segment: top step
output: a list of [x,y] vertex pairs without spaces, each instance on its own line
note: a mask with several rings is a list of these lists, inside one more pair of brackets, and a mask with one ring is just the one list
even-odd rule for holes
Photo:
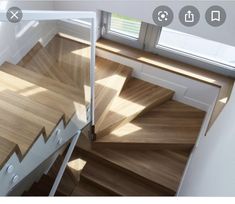
[[51,40],[45,48],[52,58],[55,59],[60,68],[64,70],[72,80],[74,84],[75,82],[76,87],[82,88],[85,84],[86,85],[90,83],[89,75],[90,61],[90,46],[63,38],[57,35]]
[[71,78],[70,78],[66,72],[66,70],[62,69],[56,61],[40,43],[37,43],[34,48],[32,48],[30,52],[20,61],[18,65],[28,69],[37,73],[61,82],[72,86],[75,86],[75,84]]

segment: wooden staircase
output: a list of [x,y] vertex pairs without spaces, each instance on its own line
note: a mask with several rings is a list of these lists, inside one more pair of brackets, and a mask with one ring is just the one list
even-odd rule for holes
[[[168,196],[176,193],[190,153],[198,136],[205,113],[202,111],[173,100],[174,91],[131,77],[132,69],[120,64],[97,56],[95,86],[95,128],[96,140],[91,142],[85,132],[80,137],[72,159],[82,158],[86,163],[81,173],[67,169],[61,184],[69,183],[65,189],[71,189],[67,192],[58,190],[57,195],[90,196]],[[6,63],[1,67],[0,76],[0,113],[1,117],[0,138],[0,164],[4,165],[14,151],[21,158],[26,154],[42,132],[47,142],[61,120],[66,124],[76,115],[81,115],[81,123],[77,126],[83,126],[86,119],[86,105],[89,100],[86,90],[89,85],[89,79],[87,70],[89,70],[89,49],[86,45],[61,37],[57,35],[45,48],[38,44],[22,59],[18,66]],[[41,187],[52,185],[55,176],[43,175],[41,180],[33,185],[31,189],[24,195],[45,195],[50,192]]]

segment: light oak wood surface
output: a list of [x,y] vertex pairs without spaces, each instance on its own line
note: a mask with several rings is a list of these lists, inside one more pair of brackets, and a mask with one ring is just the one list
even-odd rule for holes
[[84,138],[80,138],[80,142],[78,144],[80,153],[89,157],[93,158],[98,161],[103,162],[107,165],[111,165],[115,168],[117,168],[117,171],[121,170],[137,178],[143,180],[141,181],[150,184],[148,185],[153,185],[157,188],[163,190],[169,194],[167,195],[173,195],[176,191],[178,186],[185,166],[187,161],[187,157],[183,154],[175,150],[170,151],[164,150],[139,150],[117,149],[111,149],[107,148],[99,149],[92,149],[91,145],[89,145],[89,142],[84,141]]
[[57,67],[68,75],[72,82],[77,88],[81,90],[83,89],[85,94],[85,99],[88,104],[90,100],[90,94],[89,90],[90,82],[90,46],[88,45],[83,44],[75,42],[65,38],[61,38],[61,37],[57,35],[51,40],[45,48],[50,55],[51,57],[55,59],[57,63],[56,66]]
[[[53,79],[72,86],[75,86],[75,84],[66,71],[57,63],[56,59],[54,59],[46,49],[42,47],[41,43],[37,43],[31,50],[18,64],[19,65],[30,70],[43,75],[47,77],[49,77]],[[34,51],[37,50],[37,52]]]
[[0,168],[2,168],[5,163],[14,152],[20,157],[21,157],[21,154],[19,149],[16,143],[12,142],[7,139],[6,140],[3,136],[2,138],[1,135],[3,134],[2,132],[0,128]]
[[99,138],[93,143],[96,148],[121,148],[132,149],[130,148],[139,149],[178,149],[188,149],[192,148],[195,143],[201,127],[205,114],[206,113],[202,111],[181,103],[172,100],[165,103],[138,117],[134,120],[116,129],[110,134],[103,137]]
[[83,92],[80,90],[68,85],[61,83],[58,81],[52,80],[52,79],[36,73],[32,71],[28,70],[16,65],[13,65],[9,63],[4,63],[1,70],[2,71],[24,80],[30,82],[47,89],[55,92],[70,99],[78,102],[82,104],[85,104]]
[[[104,189],[107,192],[112,195],[125,196],[160,196],[167,195],[167,193],[162,190],[155,188],[155,189],[140,180],[139,180],[134,177],[132,177],[121,171],[118,171],[110,166],[106,165],[104,165],[92,159],[89,159],[82,172],[81,177],[93,182],[96,185],[100,187],[100,189]],[[96,169],[96,171],[93,170]]]
[[[63,114],[56,111],[40,104],[34,102],[30,100],[25,97],[22,97],[12,92],[8,91],[2,91],[0,94],[0,107],[9,112],[17,116],[22,117],[22,118],[40,125],[45,128],[46,134],[48,138],[52,131],[56,126],[62,118]],[[51,119],[51,121],[47,118],[53,118],[53,122]]]
[[110,107],[109,112],[103,122],[101,127],[96,131],[97,137],[101,137],[107,134],[119,126],[125,124],[129,122],[135,118],[140,114],[148,110],[157,105],[159,105],[170,99],[173,96],[174,92],[170,90],[151,84],[135,78],[132,78],[126,85],[124,89],[119,96],[114,99],[114,101]]
[[[65,118],[66,122],[68,122],[74,114],[76,111],[80,113],[81,113],[81,119],[85,118],[86,114],[85,105],[75,101],[71,100],[67,97],[36,84],[27,81],[7,73],[6,72],[0,71],[0,85],[1,89],[8,89],[17,93],[23,96],[25,96],[31,99],[32,100],[42,104],[58,111],[62,113]],[[4,67],[2,66],[2,71],[3,69]],[[38,83],[41,81],[37,81]],[[65,92],[64,89],[63,92]]]
[[107,115],[112,103],[115,99],[120,93],[124,85],[131,75],[132,69],[123,65],[101,58],[97,58],[96,67],[96,71],[95,92],[95,123],[97,130],[101,126],[104,120]]
[[43,132],[43,125],[34,122],[25,118],[23,114],[21,116],[17,113],[15,113],[5,110],[5,108],[4,107],[0,107],[0,113],[1,117],[0,121],[1,137],[3,137],[8,140],[19,145],[19,147],[23,155],[28,151],[31,146],[35,141],[39,135]]

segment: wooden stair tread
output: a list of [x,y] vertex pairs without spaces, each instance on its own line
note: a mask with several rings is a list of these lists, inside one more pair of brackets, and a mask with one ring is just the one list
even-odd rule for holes
[[68,76],[76,87],[84,92],[86,104],[90,102],[90,46],[88,45],[83,44],[79,43],[76,43],[67,39],[59,37],[57,34],[48,44],[45,48],[50,55],[51,56],[55,59],[60,70],[63,70]]
[[41,125],[45,128],[46,134],[45,136],[49,137],[52,131],[56,126],[62,118],[63,115],[64,114],[53,109],[43,105],[35,102],[31,100],[26,97],[21,96],[11,91],[7,90],[0,92],[0,107],[12,113],[30,121],[35,123],[36,124]]
[[118,96],[127,80],[131,75],[132,69],[128,67],[115,62],[110,61],[103,58],[97,57],[96,62],[96,67],[95,96],[95,116],[96,120],[95,122],[98,129],[105,117],[108,112],[111,105],[114,99]]
[[87,155],[93,158],[99,159],[107,162],[133,174],[149,182],[154,183],[170,191],[168,193],[175,193],[179,184],[183,171],[187,161],[187,156],[175,150],[167,151],[169,150],[140,150],[112,149],[107,148],[99,149],[92,149],[89,141],[82,135],[78,144],[79,149],[78,149],[81,154]]
[[17,155],[21,156],[20,151],[17,145],[17,144],[14,143],[10,141],[9,140],[2,137],[1,138],[2,133],[1,135],[1,129],[0,132],[0,168],[1,170],[4,164],[5,164],[12,154],[13,153],[15,152]]
[[82,179],[81,179],[79,183],[75,188],[72,194],[70,195],[75,196],[110,196],[110,194],[101,189],[94,185],[93,185],[86,180]]
[[124,144],[128,144],[127,148],[131,146],[138,145],[137,148],[141,147],[140,145],[150,148],[152,144],[152,148],[167,148],[188,147],[192,147],[195,143],[201,127],[205,113],[205,112],[181,103],[171,100],[159,106],[140,116],[131,122],[126,124],[123,126],[114,130],[108,135],[97,139],[94,144],[97,146],[98,145],[103,148],[106,147],[113,147],[116,145],[125,148]]
[[145,183],[123,172],[117,170],[113,168],[97,162],[94,160],[88,160],[88,161],[83,170],[82,171],[81,177],[84,177],[92,181],[98,185],[115,195],[130,196],[160,196],[167,195],[166,192],[160,190],[152,187]]
[[66,84],[68,85],[75,86],[75,84],[65,71],[66,70],[62,69],[56,61],[40,43],[37,43],[34,48],[32,48],[30,52],[24,57],[18,65],[19,65],[30,70],[43,75],[51,78]]
[[172,97],[174,92],[170,90],[160,87],[138,79],[132,78],[128,82],[123,90],[118,97],[116,97],[110,108],[108,113],[103,121],[102,125],[97,131],[97,136],[100,137],[104,136],[109,133],[115,128],[119,126],[129,122],[135,118],[140,114],[148,110],[157,105],[159,105],[168,100]]
[[80,90],[65,84],[61,83],[57,81],[34,72],[19,66],[10,64],[11,63],[4,63],[1,68],[1,71],[12,75],[27,81],[35,84],[39,86],[55,92],[62,95],[67,97],[72,100],[73,100],[82,104],[85,104],[84,94]]
[[[89,70],[90,66],[90,46],[72,41],[64,38],[60,38],[57,34],[48,44],[45,48],[50,55],[56,60],[58,65],[59,65],[59,68],[65,70],[66,74],[70,77],[77,87],[81,89],[85,89],[84,90],[86,94],[86,86],[90,84]],[[87,101],[90,98],[86,98]]]
[[1,91],[8,89],[28,98],[38,103],[40,103],[50,108],[55,109],[59,112],[63,113],[65,117],[66,122],[73,116],[76,111],[80,113],[79,117],[81,117],[81,119],[85,120],[86,116],[86,109],[84,104],[78,103],[69,99],[65,96],[59,94],[55,92],[45,88],[41,87],[36,84],[27,81],[7,73],[0,70],[0,87]]
[[36,140],[40,134],[44,132],[44,127],[40,124],[34,122],[36,121],[32,121],[28,119],[25,119],[23,113],[21,116],[18,111],[18,113],[9,112],[2,107],[0,107],[0,114],[1,118],[0,127],[0,131],[1,135],[0,136],[14,143],[18,144],[23,156],[29,150],[31,146]]

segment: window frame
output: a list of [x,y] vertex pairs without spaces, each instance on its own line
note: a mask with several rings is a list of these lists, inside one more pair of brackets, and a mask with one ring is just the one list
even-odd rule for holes
[[102,37],[119,43],[126,44],[126,45],[140,49],[143,49],[144,47],[145,37],[147,30],[148,23],[141,22],[141,24],[139,36],[138,38],[134,38],[130,36],[130,37],[126,35],[120,34],[119,34],[116,32],[111,31],[111,19],[112,13],[107,12],[103,11],[102,14],[102,26],[101,33]]
[[166,57],[192,65],[208,70],[219,73],[227,76],[230,71],[234,71],[235,69],[233,66],[217,61],[201,56],[196,55],[192,53],[189,53],[184,51],[169,47],[159,44],[159,41],[162,34],[162,31],[161,31],[158,38],[156,39],[155,39],[154,43],[149,51],[150,51],[155,54],[157,54]]

